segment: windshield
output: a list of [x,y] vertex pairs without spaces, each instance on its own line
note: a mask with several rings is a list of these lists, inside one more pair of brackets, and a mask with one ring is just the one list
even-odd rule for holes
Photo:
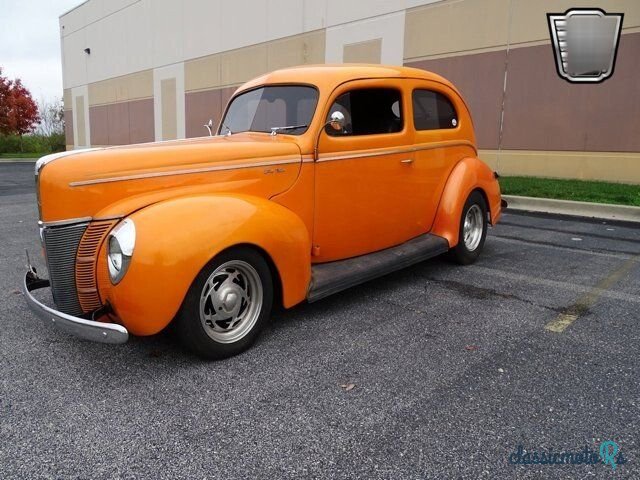
[[279,130],[286,134],[297,135],[303,134],[307,129],[313,117],[318,99],[318,92],[314,87],[306,86],[265,86],[241,94],[233,99],[221,124],[219,133],[223,134],[250,131],[271,133],[273,129]]

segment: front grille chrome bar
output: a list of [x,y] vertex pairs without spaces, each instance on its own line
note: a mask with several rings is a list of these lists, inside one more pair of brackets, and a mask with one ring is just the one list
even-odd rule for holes
[[57,226],[44,228],[42,232],[53,298],[60,311],[70,315],[80,315],[84,313],[80,304],[77,291],[75,269],[78,246],[89,224],[85,222],[73,225]]

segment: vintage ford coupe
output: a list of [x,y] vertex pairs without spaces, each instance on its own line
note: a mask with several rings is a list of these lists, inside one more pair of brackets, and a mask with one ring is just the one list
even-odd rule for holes
[[[36,163],[40,231],[50,280],[40,279],[30,265],[22,287],[29,307],[42,319],[82,338],[108,343],[124,343],[130,333],[141,336],[157,334],[173,321],[180,337],[195,353],[215,359],[235,354],[251,345],[268,318],[274,302],[287,308],[306,300],[313,301],[384,274],[447,252],[458,263],[471,264],[482,251],[488,225],[497,223],[503,206],[496,174],[478,159],[471,113],[455,86],[440,76],[413,68],[365,65],[327,65],[285,69],[256,78],[239,88],[228,103],[216,136],[131,146],[71,151],[44,157]],[[57,311],[35,297],[32,291],[50,286]]]

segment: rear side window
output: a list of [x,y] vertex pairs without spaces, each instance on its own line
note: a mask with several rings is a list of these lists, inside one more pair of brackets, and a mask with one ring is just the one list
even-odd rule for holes
[[447,97],[439,93],[428,90],[414,90],[412,96],[413,106],[414,124],[416,130],[424,130],[447,129],[455,128],[458,124],[457,114],[453,105]]
[[350,91],[338,97],[329,111],[329,116],[337,110],[345,115],[345,124],[343,132],[337,132],[331,128],[327,128],[327,133],[332,136],[365,135],[402,132],[403,124],[401,102],[401,95],[398,90],[385,88],[369,88]]

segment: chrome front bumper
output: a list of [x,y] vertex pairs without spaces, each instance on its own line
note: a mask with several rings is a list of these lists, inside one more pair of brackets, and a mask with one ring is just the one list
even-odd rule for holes
[[24,296],[29,307],[37,316],[47,323],[52,324],[58,328],[68,333],[84,339],[96,342],[111,344],[118,344],[125,343],[128,339],[128,332],[126,328],[119,324],[99,322],[94,320],[89,320],[69,315],[55,310],[38,301],[30,292],[38,289],[50,287],[49,280],[39,279],[31,270],[26,273],[23,283],[22,288]]

